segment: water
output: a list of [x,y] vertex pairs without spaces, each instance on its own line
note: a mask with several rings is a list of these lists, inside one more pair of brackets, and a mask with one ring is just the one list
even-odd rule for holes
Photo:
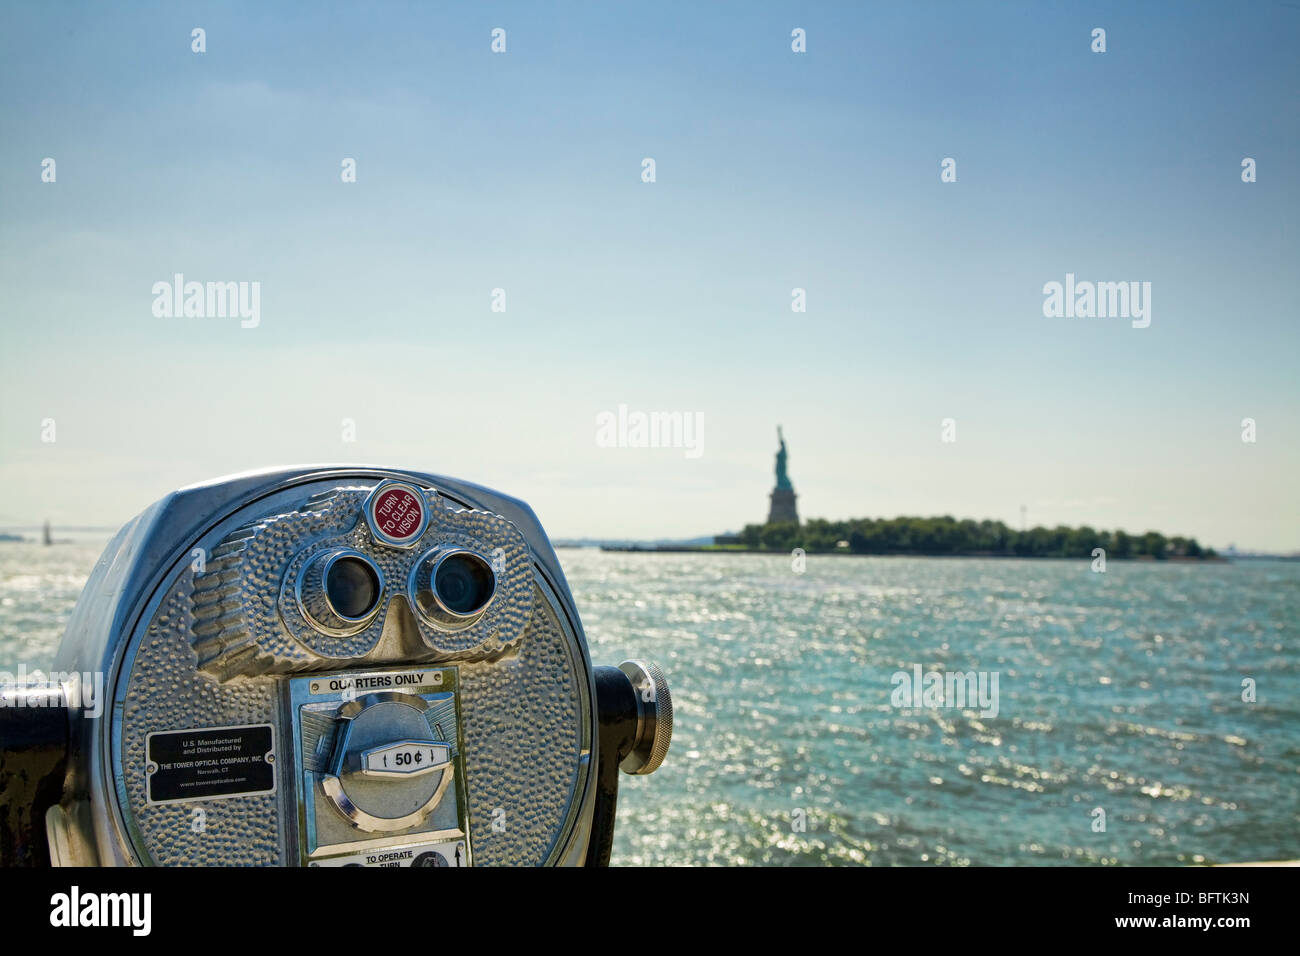
[[[639,656],[659,661],[669,675],[677,711],[673,747],[662,769],[649,778],[622,777],[615,864],[1182,864],[1300,857],[1300,669],[1297,658],[1300,564],[1278,562],[1184,565],[1111,562],[1101,575],[1086,561],[810,557],[805,574],[793,574],[789,558],[748,555],[641,555],[565,549],[561,554],[597,663]],[[85,536],[67,545],[0,544],[0,667],[49,666],[65,619],[107,536]],[[999,672],[997,717],[967,709],[893,707],[891,675],[918,664],[926,669]],[[1243,677],[1257,681],[1257,703],[1241,701]],[[1094,832],[1096,807],[1105,811],[1105,832]]]
[[94,565],[112,533],[72,533],[60,531],[53,535],[58,544],[47,547],[39,543],[40,531],[27,531],[25,542],[0,542],[0,670],[16,673],[20,665],[31,668],[50,668],[69,615]]
[[[610,554],[564,550],[562,556],[597,662],[615,662],[633,654],[655,659],[668,671],[678,713],[672,750],[661,771],[644,779],[623,778],[615,857],[620,863],[1181,864],[1300,857],[1300,670],[1297,659],[1300,563],[1188,564],[1109,563],[1105,574],[1091,573],[1089,561],[811,557],[801,576],[786,557]],[[967,710],[894,708],[890,676],[915,664],[937,669],[998,671],[1001,710],[995,719]],[[1243,677],[1257,680],[1258,703],[1241,702]],[[1092,831],[1096,807],[1105,810],[1106,832]],[[801,810],[807,832],[794,831]]]

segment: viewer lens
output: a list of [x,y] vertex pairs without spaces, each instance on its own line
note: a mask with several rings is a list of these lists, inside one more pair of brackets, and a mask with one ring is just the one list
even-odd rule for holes
[[482,610],[492,597],[495,587],[494,575],[486,562],[480,557],[464,552],[454,552],[439,563],[435,572],[433,586],[438,601],[447,610],[458,615],[473,615]]
[[337,559],[330,566],[326,574],[325,589],[330,604],[339,615],[345,618],[360,619],[369,614],[379,602],[380,584],[377,572],[370,563],[359,557],[345,556]]

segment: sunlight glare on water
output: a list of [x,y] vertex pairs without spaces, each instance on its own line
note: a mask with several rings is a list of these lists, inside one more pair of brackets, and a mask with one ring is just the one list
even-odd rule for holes
[[[643,656],[665,667],[676,707],[675,734],[668,760],[652,778],[622,778],[615,863],[1178,864],[1300,857],[1300,711],[1296,657],[1300,564],[1279,562],[1198,565],[1110,562],[1105,573],[1091,573],[1089,561],[809,557],[805,574],[793,574],[789,557],[748,555],[633,554],[566,549],[560,553],[597,662]],[[891,706],[894,672],[923,669],[999,672],[999,712]],[[1242,703],[1242,679],[1263,674],[1255,704]],[[1092,831],[1096,807],[1106,811],[1106,832]]]
[[[621,776],[615,864],[1182,864],[1300,857],[1300,676],[1297,672],[1297,606],[1300,601],[1300,563],[1172,564],[1110,562],[1104,574],[1091,573],[1089,561],[809,557],[803,575],[783,556],[605,553],[587,548],[559,551],[597,664],[641,656],[661,664],[668,676],[676,711],[672,747],[663,768],[648,778]],[[108,535],[75,535],[64,544],[0,543],[0,669],[49,668],[68,614]],[[977,708],[894,707],[891,677],[916,665],[926,670],[998,672],[998,714],[982,716]],[[1259,679],[1257,703],[1241,701],[1242,680]],[[1106,832],[1093,832],[1093,810],[1105,810]]]

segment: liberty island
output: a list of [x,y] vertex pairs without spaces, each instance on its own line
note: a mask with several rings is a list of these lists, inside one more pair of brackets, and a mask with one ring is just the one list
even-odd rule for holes
[[600,544],[603,550],[645,552],[788,553],[797,548],[808,554],[951,557],[1046,558],[1082,558],[1097,562],[1100,555],[1109,560],[1200,561],[1222,560],[1212,548],[1201,546],[1195,538],[1179,535],[1169,536],[1150,530],[1140,533],[1065,526],[1015,529],[998,520],[955,519],[951,514],[931,517],[859,518],[836,520],[813,518],[801,522],[797,508],[797,498],[789,472],[789,454],[781,425],[777,427],[778,449],[775,455],[775,485],[770,494],[768,516],[762,524],[748,524],[738,533],[714,534],[711,543]]

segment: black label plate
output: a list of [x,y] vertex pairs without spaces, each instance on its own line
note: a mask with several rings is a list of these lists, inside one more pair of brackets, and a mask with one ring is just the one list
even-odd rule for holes
[[152,804],[272,793],[276,790],[273,758],[274,738],[272,725],[264,724],[150,733],[147,739],[148,802]]

